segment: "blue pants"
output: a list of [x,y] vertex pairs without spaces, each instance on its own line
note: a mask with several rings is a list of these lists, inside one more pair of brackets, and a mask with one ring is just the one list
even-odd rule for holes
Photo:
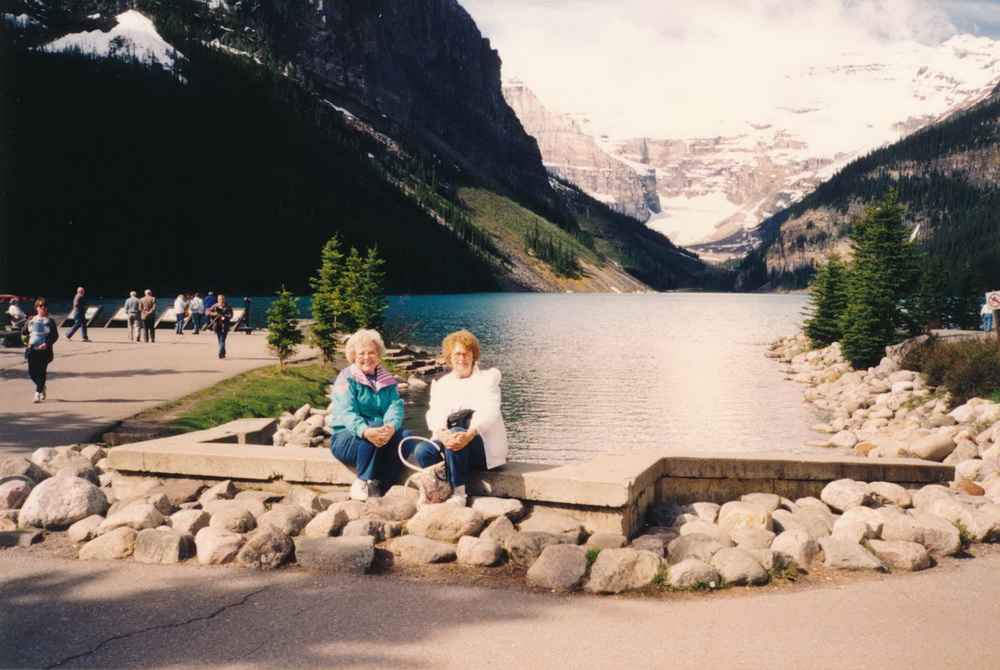
[[67,339],[71,338],[77,331],[77,330],[82,328],[83,339],[88,339],[86,319],[86,310],[79,310],[73,326],[67,335]]
[[[435,441],[444,451],[450,474],[452,487],[465,486],[467,479],[468,471],[482,471],[487,470],[484,441],[481,436],[477,435],[462,449],[458,451],[453,451],[443,447],[440,442]],[[428,443],[421,441],[416,446],[412,452],[420,467],[427,467],[442,461],[439,452]],[[466,432],[461,428],[451,428],[452,432]]]
[[993,329],[993,317],[992,313],[982,315],[983,328],[984,332],[991,332]]
[[175,330],[176,334],[182,334],[184,323],[184,316],[183,312],[179,314],[175,314],[176,321]]
[[201,313],[193,313],[192,318],[194,329],[194,334],[199,334],[202,326],[203,316]]
[[217,338],[219,347],[219,356],[223,358],[226,356],[226,339],[229,331],[216,331]]
[[346,465],[356,467],[357,478],[365,481],[376,480],[386,487],[393,485],[400,465],[398,452],[400,440],[411,435],[411,431],[403,430],[395,432],[388,442],[380,448],[344,429],[331,437],[330,446],[332,455],[339,461]]

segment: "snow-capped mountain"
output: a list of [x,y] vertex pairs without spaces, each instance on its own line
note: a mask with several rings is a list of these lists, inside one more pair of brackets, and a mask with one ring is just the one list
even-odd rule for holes
[[[961,34],[935,47],[908,41],[884,46],[877,51],[841,53],[837,58],[823,64],[790,63],[778,86],[771,85],[768,110],[747,118],[736,99],[717,135],[696,137],[651,137],[625,138],[610,128],[596,140],[605,151],[626,161],[654,168],[661,212],[651,212],[646,224],[685,246],[695,246],[706,255],[731,256],[745,251],[745,244],[723,249],[704,244],[748,229],[812,191],[852,159],[898,139],[984,99],[1000,84],[1000,41]],[[584,130],[593,125],[584,113],[572,117]],[[546,164],[550,163],[546,140],[538,139]]]
[[178,60],[184,59],[182,55],[161,37],[150,19],[134,10],[129,10],[115,16],[117,23],[110,31],[95,30],[68,34],[41,47],[44,51],[55,52],[76,50],[88,54],[101,57],[133,58],[143,63],[155,63],[168,70],[173,70]]

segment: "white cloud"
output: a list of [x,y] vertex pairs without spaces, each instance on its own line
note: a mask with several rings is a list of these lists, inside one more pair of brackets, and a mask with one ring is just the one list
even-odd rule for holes
[[723,132],[735,105],[745,120],[772,104],[787,81],[782,74],[829,63],[844,52],[876,53],[887,44],[908,41],[935,44],[958,32],[939,3],[920,0],[460,0],[504,59],[504,77],[519,76],[549,108],[566,113],[587,112],[592,121],[590,132],[620,135],[687,136]]

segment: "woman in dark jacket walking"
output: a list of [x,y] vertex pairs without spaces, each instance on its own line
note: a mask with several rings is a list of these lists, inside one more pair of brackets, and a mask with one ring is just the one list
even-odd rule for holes
[[36,387],[33,402],[38,403],[46,399],[47,368],[53,359],[53,345],[59,338],[58,328],[55,321],[48,314],[48,303],[43,297],[35,300],[36,315],[28,319],[22,329],[22,334],[26,343],[26,356],[30,377]]

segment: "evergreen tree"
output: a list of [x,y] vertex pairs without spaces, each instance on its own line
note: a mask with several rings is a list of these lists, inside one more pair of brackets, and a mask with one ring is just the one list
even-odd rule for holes
[[313,322],[310,333],[310,342],[321,351],[324,361],[329,364],[335,359],[337,345],[336,335],[340,328],[339,320],[344,310],[342,287],[343,263],[343,254],[340,250],[340,239],[336,234],[325,244],[321,254],[321,264],[317,275],[309,280],[314,292],[311,304]]
[[949,297],[951,293],[948,271],[940,256],[934,256],[927,263],[922,274],[919,293],[915,304],[914,317],[915,324],[922,331],[950,326]]
[[385,275],[383,270],[384,260],[378,256],[377,248],[369,248],[361,266],[361,282],[357,318],[360,327],[381,330],[384,324],[384,313],[388,306],[384,293],[384,279]]
[[954,327],[962,329],[978,329],[980,325],[980,318],[979,314],[985,292],[984,283],[981,277],[972,267],[970,263],[966,262],[959,276],[956,289],[956,295],[950,303],[950,321]]
[[847,305],[844,313],[842,345],[845,356],[857,369],[877,364],[884,354],[884,348],[896,340],[897,329],[905,324],[905,316],[901,308],[902,300],[913,292],[917,269],[914,252],[907,239],[908,233],[903,224],[904,209],[898,202],[898,193],[891,188],[883,199],[868,204],[862,217],[853,222],[849,236],[852,243],[853,261],[847,284]]
[[284,370],[285,361],[296,353],[297,347],[304,342],[304,335],[298,327],[298,306],[292,294],[282,285],[281,290],[277,292],[278,299],[274,301],[267,311],[268,334],[267,339],[268,347],[278,359],[278,370]]
[[812,282],[810,317],[805,322],[804,330],[813,347],[821,347],[828,346],[842,338],[841,322],[847,303],[848,265],[835,253],[828,255],[825,263],[819,264]]

